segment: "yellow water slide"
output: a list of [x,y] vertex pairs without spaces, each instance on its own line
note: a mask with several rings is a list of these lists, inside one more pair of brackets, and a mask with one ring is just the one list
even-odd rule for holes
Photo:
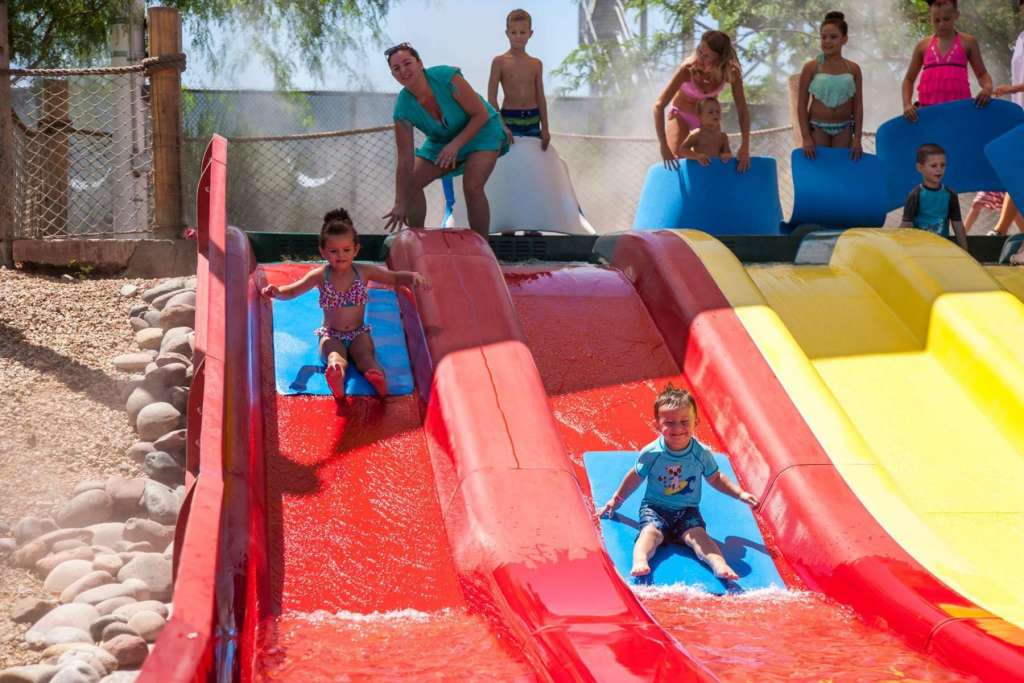
[[920,230],[850,230],[840,237],[828,266],[765,265],[744,267],[720,242],[702,232],[682,231],[676,233],[698,253],[776,375],[849,486],[879,523],[919,563],[970,601],[1017,627],[1024,627],[1024,304],[1006,289],[1024,294],[1024,274],[1004,269],[987,270],[951,243]]

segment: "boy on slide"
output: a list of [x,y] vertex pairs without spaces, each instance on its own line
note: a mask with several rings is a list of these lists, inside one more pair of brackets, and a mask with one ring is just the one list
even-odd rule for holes
[[945,173],[947,162],[945,150],[937,144],[927,143],[918,147],[916,168],[922,177],[922,182],[911,191],[906,200],[900,227],[913,227],[926,230],[944,237],[948,236],[951,225],[959,244],[966,252],[967,248],[966,230],[962,221],[958,195],[953,189],[943,185],[941,181]]
[[699,119],[700,126],[690,132],[680,147],[678,158],[696,160],[703,166],[708,166],[711,158],[719,158],[724,164],[732,158],[728,137],[721,127],[721,106],[717,99],[709,97],[697,102],[696,108]]
[[[524,49],[533,32],[531,16],[525,10],[517,9],[508,14],[506,20],[506,32],[510,45],[509,50],[495,57],[492,62],[488,88],[487,101],[500,113],[505,126],[513,136],[540,137],[542,150],[546,150],[550,142],[550,137],[543,81],[543,66],[541,60],[531,56]],[[499,83],[503,91],[504,99],[500,108],[497,101]]]
[[634,546],[632,576],[643,576],[650,573],[649,561],[658,546],[666,540],[682,542],[691,548],[699,559],[709,565],[716,577],[724,581],[736,580],[739,576],[726,562],[718,545],[706,532],[706,525],[699,511],[702,477],[713,487],[738,499],[751,506],[759,504],[757,497],[741,488],[720,471],[710,451],[692,436],[699,420],[696,403],[690,393],[669,383],[654,401],[654,414],[660,437],[641,450],[636,465],[627,473],[615,494],[598,512],[598,516],[611,517],[616,509],[644,482],[646,486],[640,509],[640,531]]

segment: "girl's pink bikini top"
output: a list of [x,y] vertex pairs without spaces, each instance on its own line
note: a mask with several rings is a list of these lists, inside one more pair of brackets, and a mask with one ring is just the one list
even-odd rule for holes
[[921,76],[918,86],[919,105],[926,106],[963,99],[971,99],[971,94],[967,71],[968,62],[966,52],[961,41],[960,34],[956,33],[952,46],[944,56],[939,52],[938,36],[933,36],[925,51]]
[[369,295],[366,283],[360,276],[355,266],[353,265],[354,278],[350,287],[344,291],[337,291],[330,281],[330,266],[325,266],[323,279],[318,286],[320,291],[319,300],[320,307],[326,310],[364,305],[368,302]]

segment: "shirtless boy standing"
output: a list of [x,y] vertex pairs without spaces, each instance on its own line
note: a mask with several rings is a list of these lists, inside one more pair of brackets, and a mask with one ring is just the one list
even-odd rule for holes
[[[546,150],[550,141],[546,102],[543,85],[543,68],[541,60],[531,56],[524,49],[533,34],[531,16],[525,10],[517,9],[509,13],[506,20],[506,32],[510,45],[509,50],[495,57],[492,62],[488,90],[488,102],[501,113],[504,124],[513,136],[540,137],[542,149]],[[499,108],[497,97],[499,83],[503,91],[504,99]]]

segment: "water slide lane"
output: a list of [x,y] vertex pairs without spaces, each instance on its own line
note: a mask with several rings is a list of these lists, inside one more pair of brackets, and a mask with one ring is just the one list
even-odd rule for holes
[[[678,333],[687,377],[735,409],[743,429],[724,436],[738,472],[761,485],[763,511],[786,558],[806,581],[872,617],[880,617],[919,646],[931,648],[951,663],[987,678],[1014,680],[1022,671],[1019,562],[1022,476],[1019,379],[1020,364],[1007,340],[1018,339],[1024,323],[1020,303],[1001,289],[983,270],[942,240],[930,240],[920,232],[852,231],[842,237],[828,268],[760,267],[746,271],[721,243],[701,233],[683,231],[641,238],[627,236],[605,246],[613,262],[632,276],[664,334]],[[709,356],[711,349],[729,349],[728,358]],[[641,265],[653,259],[659,264],[645,271]]]
[[423,344],[434,372],[426,409],[425,430],[441,511],[462,589],[471,609],[488,615],[492,626],[548,680],[680,681],[714,679],[668,634],[654,623],[629,589],[619,579],[600,542],[578,480],[548,408],[544,388],[520,328],[500,270],[486,242],[470,231],[404,231],[395,241],[387,258],[390,268],[422,272],[432,285],[416,292]]
[[[332,397],[282,394],[275,386],[273,330],[290,322],[273,319],[270,304],[263,304],[263,391],[266,467],[267,590],[270,598],[256,627],[254,678],[269,680],[317,680],[344,672],[350,675],[389,675],[484,670],[498,677],[528,678],[530,669],[491,639],[478,636],[487,625],[481,617],[467,612],[440,512],[417,395],[394,396],[385,401],[357,395],[338,405]],[[284,264],[261,267],[267,282],[281,284],[293,280],[302,266]],[[467,658],[452,670],[453,649],[438,636],[439,629],[448,638],[474,643],[461,652]],[[287,316],[288,309],[274,307],[273,314]],[[317,321],[306,320],[310,333]]]

